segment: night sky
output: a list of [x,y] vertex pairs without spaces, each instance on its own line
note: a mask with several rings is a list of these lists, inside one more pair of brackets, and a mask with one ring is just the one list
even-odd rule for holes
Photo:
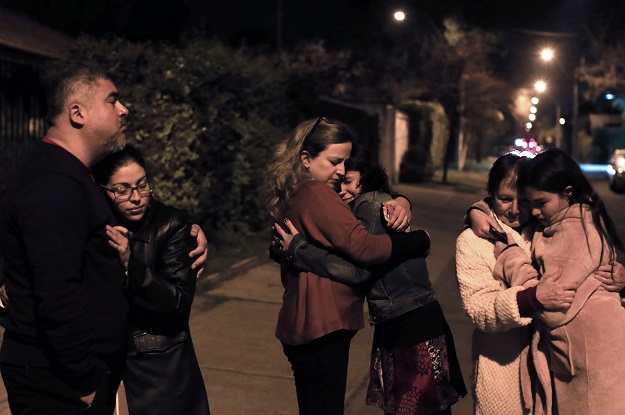
[[[536,52],[547,45],[557,48],[559,54],[556,71],[565,72],[577,64],[582,53],[581,34],[591,32],[605,41],[625,38],[625,0],[183,0],[164,2],[149,0],[0,0],[1,6],[20,12],[39,22],[71,35],[86,33],[98,36],[111,33],[133,40],[160,39],[172,41],[183,41],[197,35],[217,39],[234,46],[245,45],[264,48],[268,51],[275,51],[277,44],[277,9],[281,3],[282,26],[281,37],[285,49],[289,49],[301,42],[323,39],[327,48],[352,48],[358,50],[381,44],[390,45],[398,43],[407,32],[439,23],[444,16],[454,14],[480,27],[505,33],[508,59],[498,67],[512,83],[521,86],[555,70],[538,63]],[[400,25],[391,18],[395,9],[403,9],[408,17]],[[553,81],[552,89],[569,89],[568,85]]]
[[287,47],[303,40],[322,38],[330,45],[344,46],[351,45],[363,46],[381,36],[392,36],[394,31],[400,30],[391,18],[392,10],[402,7],[409,16],[403,25],[420,25],[427,19],[436,22],[445,14],[460,13],[468,20],[486,28],[511,29],[526,29],[554,32],[581,32],[588,25],[606,28],[621,25],[625,0],[372,0],[184,0],[165,2],[146,0],[95,0],[81,1],[59,0],[0,0],[0,5],[21,12],[38,21],[72,35],[84,32],[97,35],[111,32],[134,40],[153,39],[177,40],[181,34],[201,33],[210,37],[214,36],[233,44],[246,43],[250,45],[266,44],[276,45],[276,19],[278,4],[282,4],[283,41]]

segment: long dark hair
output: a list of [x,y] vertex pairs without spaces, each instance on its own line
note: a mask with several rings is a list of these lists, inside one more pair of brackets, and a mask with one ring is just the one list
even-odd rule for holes
[[146,166],[145,160],[140,151],[135,147],[129,144],[121,150],[109,155],[95,165],[92,169],[92,174],[96,182],[102,185],[106,185],[114,173],[122,167],[132,162],[135,162],[145,170],[148,180],[152,180],[151,174]]
[[365,148],[361,145],[354,144],[350,157],[345,164],[346,172],[353,171],[358,171],[360,175],[361,194],[373,191],[378,191],[384,193],[390,193],[389,178],[384,168],[378,162],[374,160]]
[[[566,189],[570,186],[572,193],[566,192],[570,205],[579,204],[581,213],[582,206],[587,205],[591,211],[594,225],[598,232],[602,242],[607,241],[610,248],[610,259],[615,259],[616,249],[623,252],[623,245],[614,225],[607,212],[603,202],[585,176],[578,164],[561,150],[554,148],[538,154],[535,158],[525,165],[519,178],[519,185],[523,187],[530,186],[539,190],[558,194],[564,196]],[[603,243],[601,254],[603,258]]]

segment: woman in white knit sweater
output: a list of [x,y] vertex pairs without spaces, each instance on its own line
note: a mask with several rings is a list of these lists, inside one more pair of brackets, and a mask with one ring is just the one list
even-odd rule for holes
[[[463,307],[476,327],[473,337],[473,376],[472,389],[474,401],[474,411],[475,415],[529,414],[534,412],[533,396],[529,387],[521,388],[520,371],[528,370],[526,366],[521,367],[521,353],[528,348],[531,336],[531,318],[535,311],[564,309],[569,307],[574,296],[571,284],[564,284],[548,277],[542,278],[535,288],[509,287],[493,276],[496,260],[494,254],[493,233],[489,231],[491,227],[502,229],[512,237],[516,243],[529,253],[534,224],[528,222],[530,215],[529,207],[522,193],[518,192],[516,182],[519,163],[523,163],[525,159],[515,154],[507,154],[496,161],[489,173],[487,199],[472,206],[469,214],[473,229],[467,229],[458,237],[456,247],[456,270]],[[595,270],[594,277],[601,281],[604,288],[610,291],[621,291],[625,285],[625,269],[618,261]]]
[[[520,357],[523,350],[528,347],[531,337],[530,326],[532,312],[541,309],[561,309],[569,306],[575,293],[571,288],[549,279],[543,279],[537,287],[526,289],[522,287],[508,287],[492,276],[496,261],[493,251],[494,246],[491,240],[480,238],[470,229],[466,229],[457,239],[456,250],[456,271],[463,307],[476,327],[473,336],[473,376],[472,387],[475,414],[494,415],[521,415],[531,413],[533,404],[531,392],[523,397],[520,380]],[[530,217],[529,210],[522,196],[518,194],[516,183],[518,165],[525,159],[515,154],[507,154],[496,161],[489,172],[488,187],[489,198],[483,210],[492,210],[495,223],[514,238],[515,242],[530,254],[531,229],[523,229]]]

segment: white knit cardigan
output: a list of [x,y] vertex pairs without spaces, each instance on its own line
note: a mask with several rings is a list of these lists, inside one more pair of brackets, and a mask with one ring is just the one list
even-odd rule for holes
[[[531,335],[529,325],[533,319],[520,317],[516,296],[523,287],[508,287],[502,282],[495,279],[493,273],[496,261],[493,242],[475,236],[471,229],[467,229],[458,236],[456,244],[456,272],[463,308],[476,327],[473,336],[472,358],[473,362],[472,387],[474,403],[474,414],[479,415],[523,415],[531,413],[523,405],[520,382],[520,356],[522,351],[529,346]],[[521,246],[530,254],[530,241],[502,223],[503,230],[513,235],[515,242]]]

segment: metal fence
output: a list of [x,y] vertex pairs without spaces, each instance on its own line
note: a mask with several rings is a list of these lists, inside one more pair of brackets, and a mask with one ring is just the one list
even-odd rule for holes
[[4,193],[7,179],[16,166],[21,157],[45,132],[45,93],[40,81],[40,72],[38,66],[18,63],[0,58],[0,198]]

